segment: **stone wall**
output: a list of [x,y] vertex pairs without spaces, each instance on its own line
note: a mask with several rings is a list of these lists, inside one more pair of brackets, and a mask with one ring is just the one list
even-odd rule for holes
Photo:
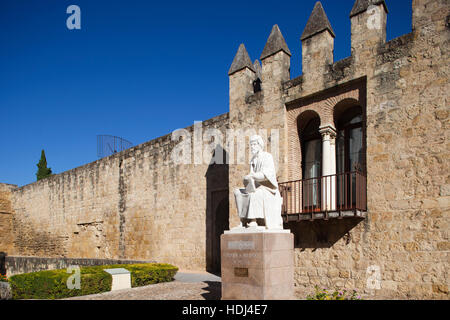
[[[295,280],[300,299],[313,291],[315,285],[339,289],[357,289],[369,298],[448,298],[449,208],[449,103],[448,99],[450,66],[449,45],[448,0],[414,0],[413,5],[413,32],[386,42],[387,10],[382,0],[371,6],[369,1],[357,0],[356,11],[351,14],[352,56],[337,62],[333,62],[334,35],[321,5],[316,4],[310,19],[302,38],[304,75],[289,81],[289,57],[285,44],[277,47],[273,44],[285,43],[280,38],[271,44],[272,34],[265,46],[274,49],[271,56],[265,56],[262,62],[262,91],[252,95],[249,82],[256,77],[249,66],[230,75],[230,128],[280,129],[279,157],[281,165],[278,174],[279,181],[301,179],[301,154],[298,123],[307,119],[308,112],[319,114],[322,126],[334,126],[334,114],[341,103],[359,104],[363,110],[367,168],[367,193],[368,217],[364,220],[353,218],[340,220],[291,222],[285,225],[295,234],[296,263]],[[241,184],[242,177],[248,169],[248,165],[230,166],[230,191]],[[236,211],[232,204],[229,209],[233,216]]]
[[[303,107],[300,102],[304,96],[316,95],[319,104],[327,106],[327,98],[320,99],[330,88],[334,90],[356,79],[366,82],[367,89],[366,121],[367,141],[367,175],[368,217],[365,221],[345,220],[290,223],[286,226],[292,230],[296,237],[296,283],[299,295],[304,297],[316,285],[332,288],[358,289],[371,298],[427,298],[448,299],[449,219],[450,198],[449,193],[449,93],[450,58],[449,51],[448,0],[414,0],[413,5],[413,32],[385,43],[385,18],[382,4],[370,14],[379,14],[380,28],[372,29],[367,11],[352,18],[352,57],[328,66],[328,72],[320,75],[323,85],[314,87],[303,77],[285,83],[285,101],[288,106],[297,104],[299,114]],[[367,284],[371,279],[376,279],[379,270],[380,286]],[[295,170],[290,162],[290,171],[295,174]],[[320,112],[327,112],[322,106]]]
[[[217,128],[225,137],[229,131],[235,136],[222,143],[231,160],[229,165],[173,164],[170,156],[175,146],[169,135],[151,141],[114,155],[14,190],[11,197],[13,215],[0,214],[0,226],[14,226],[13,252],[22,255],[58,257],[150,260],[171,263],[181,268],[202,269],[217,268],[218,237],[223,229],[238,224],[233,189],[242,186],[242,177],[248,173],[248,147],[244,152],[244,160],[238,157],[235,138],[247,146],[250,134],[262,133],[267,143],[267,150],[273,154],[278,168],[277,178],[280,182],[301,178],[301,152],[299,146],[297,120],[308,111],[319,114],[324,125],[333,125],[333,113],[341,101],[351,101],[363,107],[366,145],[368,214],[365,220],[353,218],[339,220],[290,222],[284,226],[291,229],[295,237],[295,282],[299,299],[314,291],[314,285],[336,288],[358,289],[369,298],[427,298],[448,299],[449,219],[450,195],[449,139],[450,43],[449,9],[447,0],[413,0],[413,32],[386,42],[386,12],[384,2],[357,1],[357,10],[351,14],[352,54],[347,58],[333,63],[334,35],[322,7],[316,4],[312,17],[321,19],[309,25],[303,43],[303,76],[290,80],[290,53],[278,27],[274,27],[261,57],[261,75],[252,64],[245,47],[241,46],[230,70],[230,113],[204,122],[203,128]],[[252,83],[260,77],[262,91],[255,91]],[[0,200],[9,197],[9,192],[0,193]],[[0,238],[0,243],[11,245],[11,241]],[[186,130],[194,132],[194,125]]]
[[[226,179],[227,171],[225,166],[219,166],[214,177],[208,176],[209,164],[175,164],[171,157],[173,149],[178,141],[171,141],[171,134],[88,164],[19,188],[13,192],[12,203],[15,212],[14,225],[15,233],[14,244],[18,254],[27,256],[151,260],[173,264],[181,268],[204,269],[206,262],[206,248],[212,234],[207,232],[207,225],[210,221],[212,213],[208,211],[208,194],[221,188],[227,190],[228,184]],[[204,122],[203,127],[225,130],[228,122],[228,113]],[[193,135],[193,125],[185,130]]]
[[13,210],[11,202],[12,192],[18,186],[14,185],[0,183],[0,252],[13,253],[14,251],[13,238],[14,240],[13,223]]
[[19,274],[34,272],[45,270],[56,270],[68,268],[70,266],[94,266],[101,265],[124,264],[149,263],[156,262],[147,260],[144,261],[136,260],[101,259],[73,258],[56,258],[38,257],[8,256],[6,256],[6,274],[9,278],[14,275]]

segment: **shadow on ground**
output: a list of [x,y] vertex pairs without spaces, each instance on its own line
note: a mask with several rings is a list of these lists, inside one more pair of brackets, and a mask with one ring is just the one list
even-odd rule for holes
[[206,300],[221,300],[221,282],[211,281],[206,281],[203,283],[207,286],[201,289],[206,291],[208,291],[200,295]]

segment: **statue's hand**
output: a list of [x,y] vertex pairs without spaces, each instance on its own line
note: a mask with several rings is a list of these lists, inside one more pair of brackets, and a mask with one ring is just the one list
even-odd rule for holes
[[252,173],[251,175],[252,179],[254,179],[256,181],[261,182],[259,181],[264,181],[265,179],[265,175],[261,172],[257,172],[259,173]]

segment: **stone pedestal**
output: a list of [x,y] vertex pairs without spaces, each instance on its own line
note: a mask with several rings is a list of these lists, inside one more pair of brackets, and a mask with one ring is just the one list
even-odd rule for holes
[[284,300],[293,299],[294,295],[294,237],[289,230],[282,230],[272,231],[257,229],[253,230],[246,229],[239,231],[227,231],[221,237],[222,300]]

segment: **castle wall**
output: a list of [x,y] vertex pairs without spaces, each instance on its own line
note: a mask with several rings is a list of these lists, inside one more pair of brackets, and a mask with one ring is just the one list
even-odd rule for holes
[[[207,202],[209,190],[227,189],[226,171],[220,169],[213,180],[207,176],[208,164],[174,164],[170,157],[177,142],[171,140],[171,135],[167,135],[72,170],[67,171],[19,188],[13,192],[12,203],[14,210],[15,247],[17,254],[25,256],[118,259],[151,260],[173,264],[181,268],[205,269],[206,249],[208,238],[206,225],[211,214],[207,212],[208,207]],[[203,122],[203,128],[213,128],[224,130],[228,122],[228,114]],[[185,129],[193,136],[193,126]]]
[[[229,165],[212,166],[198,163],[175,165],[170,159],[176,143],[167,135],[111,156],[17,189],[0,184],[0,228],[7,231],[0,234],[0,249],[20,255],[53,257],[152,260],[176,264],[179,268],[203,269],[217,262],[218,221],[217,212],[223,212],[224,197],[228,198],[230,227],[238,224],[233,189],[242,186],[242,179],[249,171],[248,136],[258,133],[262,134],[277,164],[279,182],[301,179],[301,153],[298,136],[297,118],[307,111],[318,113],[324,125],[333,125],[334,109],[339,102],[349,100],[359,103],[364,109],[367,170],[367,219],[352,219],[292,222],[284,225],[295,234],[295,283],[300,299],[311,293],[315,285],[340,289],[358,289],[370,297],[397,298],[448,298],[449,220],[450,195],[449,162],[449,116],[450,34],[448,0],[413,0],[413,32],[386,42],[386,11],[382,2],[351,17],[352,56],[331,64],[334,39],[328,27],[305,37],[303,64],[305,74],[290,81],[290,54],[278,28],[274,28],[262,56],[261,91],[254,93],[252,83],[258,76],[242,49],[230,76],[230,113],[204,122],[203,128],[217,128],[228,138],[228,129],[234,129],[235,139],[223,140],[223,146],[231,160]],[[237,157],[238,143],[245,146],[244,159]],[[2,211],[6,203],[11,203],[10,209]],[[194,133],[194,125],[186,130]],[[247,136],[243,143],[237,140]]]
[[[331,288],[358,289],[373,297],[396,298],[448,298],[449,220],[450,199],[449,186],[449,119],[450,31],[448,23],[449,3],[443,0],[414,0],[413,5],[413,32],[384,44],[385,31],[369,29],[367,12],[352,18],[352,57],[330,65],[326,74],[315,75],[323,81],[311,84],[303,77],[286,82],[284,98],[287,106],[294,106],[306,96],[316,96],[324,108],[319,111],[326,114],[327,96],[320,100],[328,88],[337,88],[355,79],[365,82],[367,89],[366,121],[367,143],[367,182],[368,216],[364,221],[348,220],[290,223],[286,226],[292,230],[296,237],[296,284],[301,297],[315,285]],[[293,176],[299,171],[291,168],[297,164],[291,162],[289,166]],[[380,288],[376,283],[378,273],[380,277]],[[301,102],[296,107],[303,108]]]
[[0,252],[13,253],[14,249],[13,238],[14,240],[13,223],[13,210],[11,202],[12,191],[18,186],[14,185],[0,183]]

